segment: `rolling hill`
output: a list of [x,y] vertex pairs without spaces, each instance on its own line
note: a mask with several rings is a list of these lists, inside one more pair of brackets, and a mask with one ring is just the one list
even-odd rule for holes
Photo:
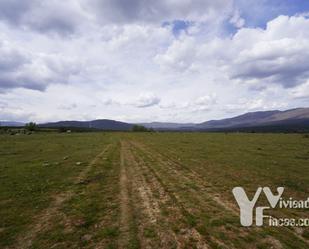
[[62,121],[50,123],[41,124],[38,126],[42,127],[55,128],[66,127],[71,128],[69,127],[76,128],[86,128],[93,129],[117,131],[126,131],[130,130],[133,126],[133,124],[112,120],[104,119],[98,119],[100,120],[86,121]]
[[7,121],[0,121],[0,126],[5,127],[3,126],[12,127],[21,127],[25,125],[26,124],[21,122]]
[[159,129],[176,129],[186,127],[191,127],[196,125],[193,123],[180,123],[162,122],[152,122],[150,123],[140,123],[138,124],[144,126],[148,128]]
[[294,124],[308,126],[309,120],[309,108],[298,108],[296,109],[292,109],[284,111],[277,111],[279,110],[271,111],[266,111],[250,112],[236,117],[219,120],[213,120],[198,124],[193,127],[196,129],[226,129],[235,128],[256,127],[279,126],[285,126]]
[[[148,128],[152,128],[156,130],[169,131],[247,131],[309,131],[309,108],[297,108],[284,111],[275,110],[269,111],[265,111],[249,112],[235,117],[218,120],[212,120],[196,124],[192,123],[174,123],[162,122],[138,123]],[[40,124],[39,125],[40,127],[51,128],[59,128],[63,127],[70,128],[93,129],[116,131],[126,131],[131,130],[134,125],[135,124],[106,119],[97,119],[99,120],[85,121],[62,121]],[[14,122],[0,121],[1,126],[23,126],[23,123]]]

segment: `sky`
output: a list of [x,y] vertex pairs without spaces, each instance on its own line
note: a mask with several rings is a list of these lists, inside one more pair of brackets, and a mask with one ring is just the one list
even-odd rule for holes
[[246,112],[270,110],[282,110],[299,107],[309,107],[309,0],[155,0],[14,0],[0,0],[0,120],[29,122],[34,121],[39,123],[62,120],[78,120],[111,119],[129,122],[201,122],[235,116]]

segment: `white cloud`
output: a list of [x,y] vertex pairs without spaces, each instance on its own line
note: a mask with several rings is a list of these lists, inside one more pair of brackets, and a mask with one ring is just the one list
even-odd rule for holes
[[184,39],[176,40],[168,47],[167,51],[163,54],[159,54],[155,56],[154,61],[160,65],[163,70],[175,70],[179,72],[183,72],[187,70],[194,70],[194,64],[196,49],[196,44],[194,39],[190,37],[185,37]]
[[[31,113],[30,118],[42,121],[69,119],[117,118],[132,121],[154,120],[183,122],[204,121],[208,119],[224,117],[227,112],[238,114],[245,111],[272,108],[283,108],[296,105],[308,105],[307,86],[309,75],[309,20],[303,15],[289,17],[280,16],[269,22],[265,28],[248,28],[241,11],[228,0],[212,1],[173,0],[145,1],[141,0],[127,1],[95,1],[91,0],[65,1],[14,1],[0,1],[0,93],[2,102],[22,107],[24,113]],[[187,27],[178,27],[173,23],[176,19],[186,21]],[[3,105],[2,113],[15,113],[14,108]],[[233,24],[237,29],[236,33],[227,33],[226,27]],[[247,99],[240,103],[238,99]],[[169,24],[163,25],[166,20]]]
[[135,0],[128,1],[120,0],[69,0],[65,1],[59,0],[26,0],[22,1],[14,0],[0,0],[0,19],[14,26],[30,29],[45,33],[54,33],[62,35],[69,35],[81,30],[81,26],[85,26],[119,24],[130,24],[134,23],[141,24],[160,24],[165,21],[182,20],[201,22],[215,23],[220,17],[224,17],[233,10],[232,0],[219,0],[215,1],[209,0],[159,0],[155,1]]
[[202,96],[197,98],[193,103],[192,105],[194,106],[194,111],[207,111],[214,107],[215,104],[217,104],[217,95],[213,93],[214,94],[206,95]]
[[232,17],[230,18],[229,22],[235,26],[237,28],[242,28],[245,24],[245,20],[243,18],[242,19],[238,10],[235,10]]
[[258,84],[269,83],[279,84],[285,87],[292,87],[303,83],[309,76],[309,19],[304,18],[303,16],[293,17],[280,16],[267,24],[267,28],[263,30],[259,28],[241,28],[235,35],[230,38],[221,39],[215,38],[204,43],[196,38],[186,36],[174,41],[165,52],[156,56],[155,61],[165,69],[173,69],[183,72],[187,70],[192,71],[207,72],[212,75],[215,72],[228,74],[231,80],[235,79],[244,82],[254,82]]
[[[254,29],[241,29],[233,38],[230,49],[235,49],[234,59],[231,64],[231,77],[237,79],[245,81],[254,79],[271,83],[279,84],[285,87],[292,87],[303,83],[309,77],[309,31],[308,33],[309,20],[301,16],[295,17],[280,16],[268,23],[266,30]],[[250,42],[245,44],[246,40]]]
[[309,99],[309,80],[306,81],[306,82],[298,86],[291,90],[291,94],[292,98],[307,99]]
[[64,56],[55,54],[45,54],[32,52],[22,49],[16,44],[10,43],[7,39],[0,42],[0,88],[3,92],[8,89],[19,88],[19,87],[42,91],[45,90],[48,85],[54,83],[62,84],[68,82],[70,76],[79,73],[79,63]]
[[142,95],[141,93],[137,100],[134,104],[137,107],[142,108],[151,107],[159,104],[161,99],[152,93],[143,93]]
[[181,20],[202,21],[208,21],[217,19],[219,15],[223,15],[232,9],[232,0],[219,0],[215,1],[209,0],[159,0],[155,1],[135,0],[128,1],[118,0],[106,0],[102,1],[98,0],[86,0],[88,10],[95,13],[97,18],[104,22],[121,23],[150,23],[181,19]]
[[76,32],[77,30],[83,23],[91,20],[91,13],[86,13],[81,6],[81,1],[68,0],[64,2],[59,0],[45,0],[41,1],[35,0],[26,0],[22,1],[14,0],[0,0],[0,19],[1,19],[14,26],[35,30],[39,32],[66,35]]

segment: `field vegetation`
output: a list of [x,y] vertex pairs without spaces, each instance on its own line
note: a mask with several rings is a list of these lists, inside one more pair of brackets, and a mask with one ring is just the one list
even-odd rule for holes
[[[280,186],[285,187],[284,196],[299,199],[308,198],[309,178],[309,137],[302,134],[191,133],[123,132],[60,133],[50,132],[15,136],[5,134],[0,136],[0,248],[157,248],[309,248],[309,229],[302,227],[241,227],[239,220],[239,209],[232,194],[233,187],[240,186],[244,187],[251,198],[258,187],[270,187],[273,191]],[[295,218],[308,218],[308,209],[276,209],[269,212],[272,216]],[[260,204],[265,204],[266,200],[261,197]]]

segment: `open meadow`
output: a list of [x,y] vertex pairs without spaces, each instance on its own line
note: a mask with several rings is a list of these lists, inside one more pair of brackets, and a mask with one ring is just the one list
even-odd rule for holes
[[[0,135],[0,248],[171,248],[309,248],[309,227],[271,227],[266,224],[261,227],[241,227],[239,219],[239,209],[231,190],[237,186],[243,186],[251,199],[258,187],[270,187],[274,192],[278,186],[285,187],[283,196],[304,199],[308,198],[309,180],[309,135],[299,134],[200,133],[138,133],[130,132],[54,133],[50,132],[16,136]],[[276,209],[264,212],[274,216],[296,218],[308,218],[308,209]],[[262,198],[257,202],[262,204],[267,201]]]

